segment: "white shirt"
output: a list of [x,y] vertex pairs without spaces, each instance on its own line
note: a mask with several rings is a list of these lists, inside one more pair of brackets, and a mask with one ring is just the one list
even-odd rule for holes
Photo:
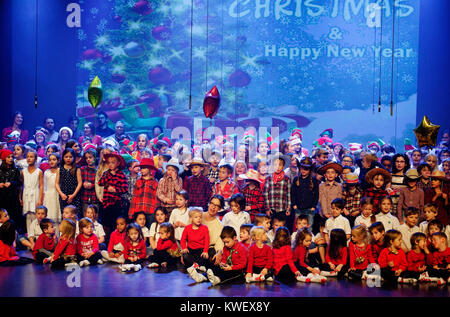
[[444,233],[445,233],[447,237],[448,245],[450,245],[450,225],[447,225],[444,231]]
[[275,236],[275,233],[273,229],[272,229],[267,232],[267,236],[268,240],[267,239],[267,244],[271,246]]
[[149,232],[149,237],[155,237],[155,243],[157,243],[160,237],[159,231],[158,229],[158,233],[156,230],[157,222],[153,222],[150,227]]
[[411,246],[410,239],[413,234],[417,232],[420,232],[420,230],[418,226],[415,226],[411,228],[405,223],[404,223],[397,228],[397,230],[401,232],[402,236],[402,246],[407,248],[409,251],[411,248]]
[[419,228],[420,232],[425,233],[423,234],[427,234],[428,222],[429,221],[424,220],[426,221],[424,221],[419,224]]
[[[174,224],[179,221],[187,225],[190,224],[190,220],[189,215],[187,209],[183,211],[177,208],[173,209],[170,217],[169,220],[170,223]],[[177,240],[181,240],[182,234],[184,230],[184,227],[178,227],[174,229],[175,233],[175,239]]]
[[238,237],[239,237],[240,230],[240,226],[243,224],[250,224],[251,222],[250,216],[247,212],[243,211],[241,211],[236,214],[234,212],[230,211],[230,212],[226,213],[222,220],[222,224],[225,226],[230,226],[234,228],[236,232]]
[[364,225],[367,229],[371,226],[371,216],[367,217],[366,217],[361,214],[355,220],[354,226],[360,225]]
[[141,229],[144,239],[148,239],[146,238],[150,237],[150,232],[148,228],[144,225],[145,226],[141,227]]
[[102,225],[97,221],[95,221],[94,224],[94,228],[93,233],[99,238],[106,235],[105,234],[105,233]]
[[387,231],[393,229],[397,229],[400,225],[398,218],[394,216],[390,213],[385,214],[381,212],[376,215],[376,221],[382,222],[383,225],[386,232]]
[[42,235],[42,231],[40,227],[38,219],[34,219],[31,224],[29,229],[30,229],[28,233],[28,238],[33,237],[36,239],[38,238],[41,233]]
[[331,217],[326,220],[325,226],[324,233],[330,234],[331,230],[339,228],[339,229],[343,229],[346,235],[350,235],[351,233],[350,223],[349,223],[348,219],[347,219],[341,215],[339,215],[339,216],[335,218]]

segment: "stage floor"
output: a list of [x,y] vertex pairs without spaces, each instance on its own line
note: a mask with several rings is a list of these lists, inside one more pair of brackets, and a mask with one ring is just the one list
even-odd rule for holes
[[[413,285],[405,285],[374,287],[367,286],[365,282],[351,282],[330,277],[325,285],[315,284],[294,283],[290,285],[277,283],[260,283],[220,285],[212,287],[207,283],[196,284],[182,269],[163,272],[145,267],[140,272],[124,273],[119,271],[117,265],[109,264],[80,268],[79,287],[68,287],[67,280],[75,281],[71,272],[63,270],[53,272],[48,265],[38,265],[34,263],[19,267],[0,267],[0,297],[153,297],[295,297],[449,297],[449,285],[438,286],[434,283],[425,283]],[[19,252],[23,256],[31,257],[31,252]]]

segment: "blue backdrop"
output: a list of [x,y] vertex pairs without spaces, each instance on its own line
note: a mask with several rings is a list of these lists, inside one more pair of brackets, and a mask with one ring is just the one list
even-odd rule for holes
[[[285,136],[292,127],[300,127],[304,132],[307,148],[326,127],[335,129],[335,141],[367,142],[379,137],[400,147],[405,137],[414,138],[411,130],[425,113],[433,123],[449,127],[449,117],[445,116],[448,62],[445,58],[448,47],[448,23],[445,16],[449,5],[445,0],[421,1],[398,1],[395,23],[393,96],[394,116],[390,117],[389,106],[391,95],[392,1],[385,1],[380,25],[372,28],[361,1],[214,1],[194,0],[193,43],[192,109],[188,110],[190,50],[190,1],[63,1],[39,0],[38,43],[38,110],[34,109],[34,91],[36,28],[36,1],[16,0],[1,2],[2,32],[5,48],[0,55],[3,73],[1,91],[5,114],[1,119],[3,126],[11,124],[10,114],[16,110],[24,110],[27,128],[40,124],[47,114],[55,117],[58,125],[64,124],[69,115],[76,113],[83,118],[92,119],[94,114],[87,100],[87,87],[96,74],[102,80],[105,96],[104,103],[98,108],[107,111],[113,121],[121,119],[137,132],[158,124],[173,128],[181,124],[192,127],[195,118],[203,118],[202,103],[205,92],[216,84],[222,96],[221,108],[214,122],[216,126],[279,126]],[[81,8],[81,27],[67,27],[67,6],[76,2]],[[255,3],[271,3],[266,7],[257,8]],[[377,109],[379,95],[382,102],[381,113]],[[364,122],[364,128],[357,127]]]

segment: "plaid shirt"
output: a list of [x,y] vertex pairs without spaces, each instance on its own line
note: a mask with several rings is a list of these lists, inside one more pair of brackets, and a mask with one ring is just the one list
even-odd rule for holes
[[386,190],[381,188],[379,189],[377,189],[373,186],[365,190],[364,196],[366,197],[370,197],[373,199],[374,203],[373,210],[373,214],[377,213],[379,211],[379,207],[380,199],[385,196],[389,196],[389,195]]
[[256,186],[253,190],[247,185],[242,189],[242,193],[245,197],[246,207],[250,207],[251,208],[249,212],[253,222],[254,216],[258,213],[263,213],[266,211],[264,195],[259,186]]
[[201,175],[197,177],[191,176],[186,179],[184,183],[184,189],[188,192],[189,198],[189,206],[197,206],[202,207],[206,212],[207,206],[212,195],[212,191],[210,183],[208,179],[205,176]]
[[218,167],[215,171],[211,168],[210,167],[209,172],[207,176],[208,179],[213,178],[218,182],[219,180],[219,169]]
[[265,204],[267,209],[272,210],[276,212],[283,212],[290,211],[291,207],[291,184],[290,179],[286,176],[280,181],[275,184],[272,174],[266,180],[264,188],[264,194]]
[[[121,171],[117,171],[115,175],[114,175],[108,170],[103,173],[103,174],[97,185],[104,187],[103,200],[103,207],[106,208],[115,204],[122,201],[122,195],[128,191],[128,185],[127,180],[125,174]],[[116,192],[114,193],[108,191],[109,185],[115,188]]]
[[362,193],[360,190],[356,189],[355,194],[351,196],[350,192],[346,191],[343,192],[343,198],[345,201],[345,209],[347,209],[350,214],[354,212],[359,211],[360,201],[362,197]]
[[143,211],[147,214],[153,214],[158,203],[156,194],[158,183],[155,179],[145,179],[141,178],[137,180],[134,188],[133,195],[131,199],[130,206],[128,214],[130,219],[132,218],[134,213],[141,211]]
[[134,178],[130,175],[132,174],[128,174],[127,176],[126,174],[128,186],[128,189],[127,193],[125,193],[124,197],[130,202],[133,195],[133,191],[136,183],[139,178],[139,175],[136,176],[136,178]]
[[90,182],[93,185],[91,189],[87,189],[83,187],[82,186],[81,200],[82,204],[94,204],[98,203],[98,200],[96,194],[94,185],[95,183],[96,170],[95,168],[91,168],[87,166],[83,166],[80,168],[81,172],[82,183],[86,182]]
[[217,183],[213,186],[212,195],[218,195],[216,194],[222,195],[225,199],[229,200],[234,194],[239,193],[239,190],[236,184],[230,180],[228,180],[223,189],[220,183],[222,182]]
[[159,181],[156,193],[158,199],[162,206],[167,207],[176,207],[175,203],[171,204],[166,202],[171,200],[175,202],[176,193],[183,189],[183,183],[181,178],[177,176],[175,180],[170,177],[167,174]]

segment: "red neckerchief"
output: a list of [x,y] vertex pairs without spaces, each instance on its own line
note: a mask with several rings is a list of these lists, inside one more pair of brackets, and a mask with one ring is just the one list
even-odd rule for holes
[[273,175],[273,180],[275,184],[283,180],[285,175],[284,171],[283,171],[279,173],[274,172]]

